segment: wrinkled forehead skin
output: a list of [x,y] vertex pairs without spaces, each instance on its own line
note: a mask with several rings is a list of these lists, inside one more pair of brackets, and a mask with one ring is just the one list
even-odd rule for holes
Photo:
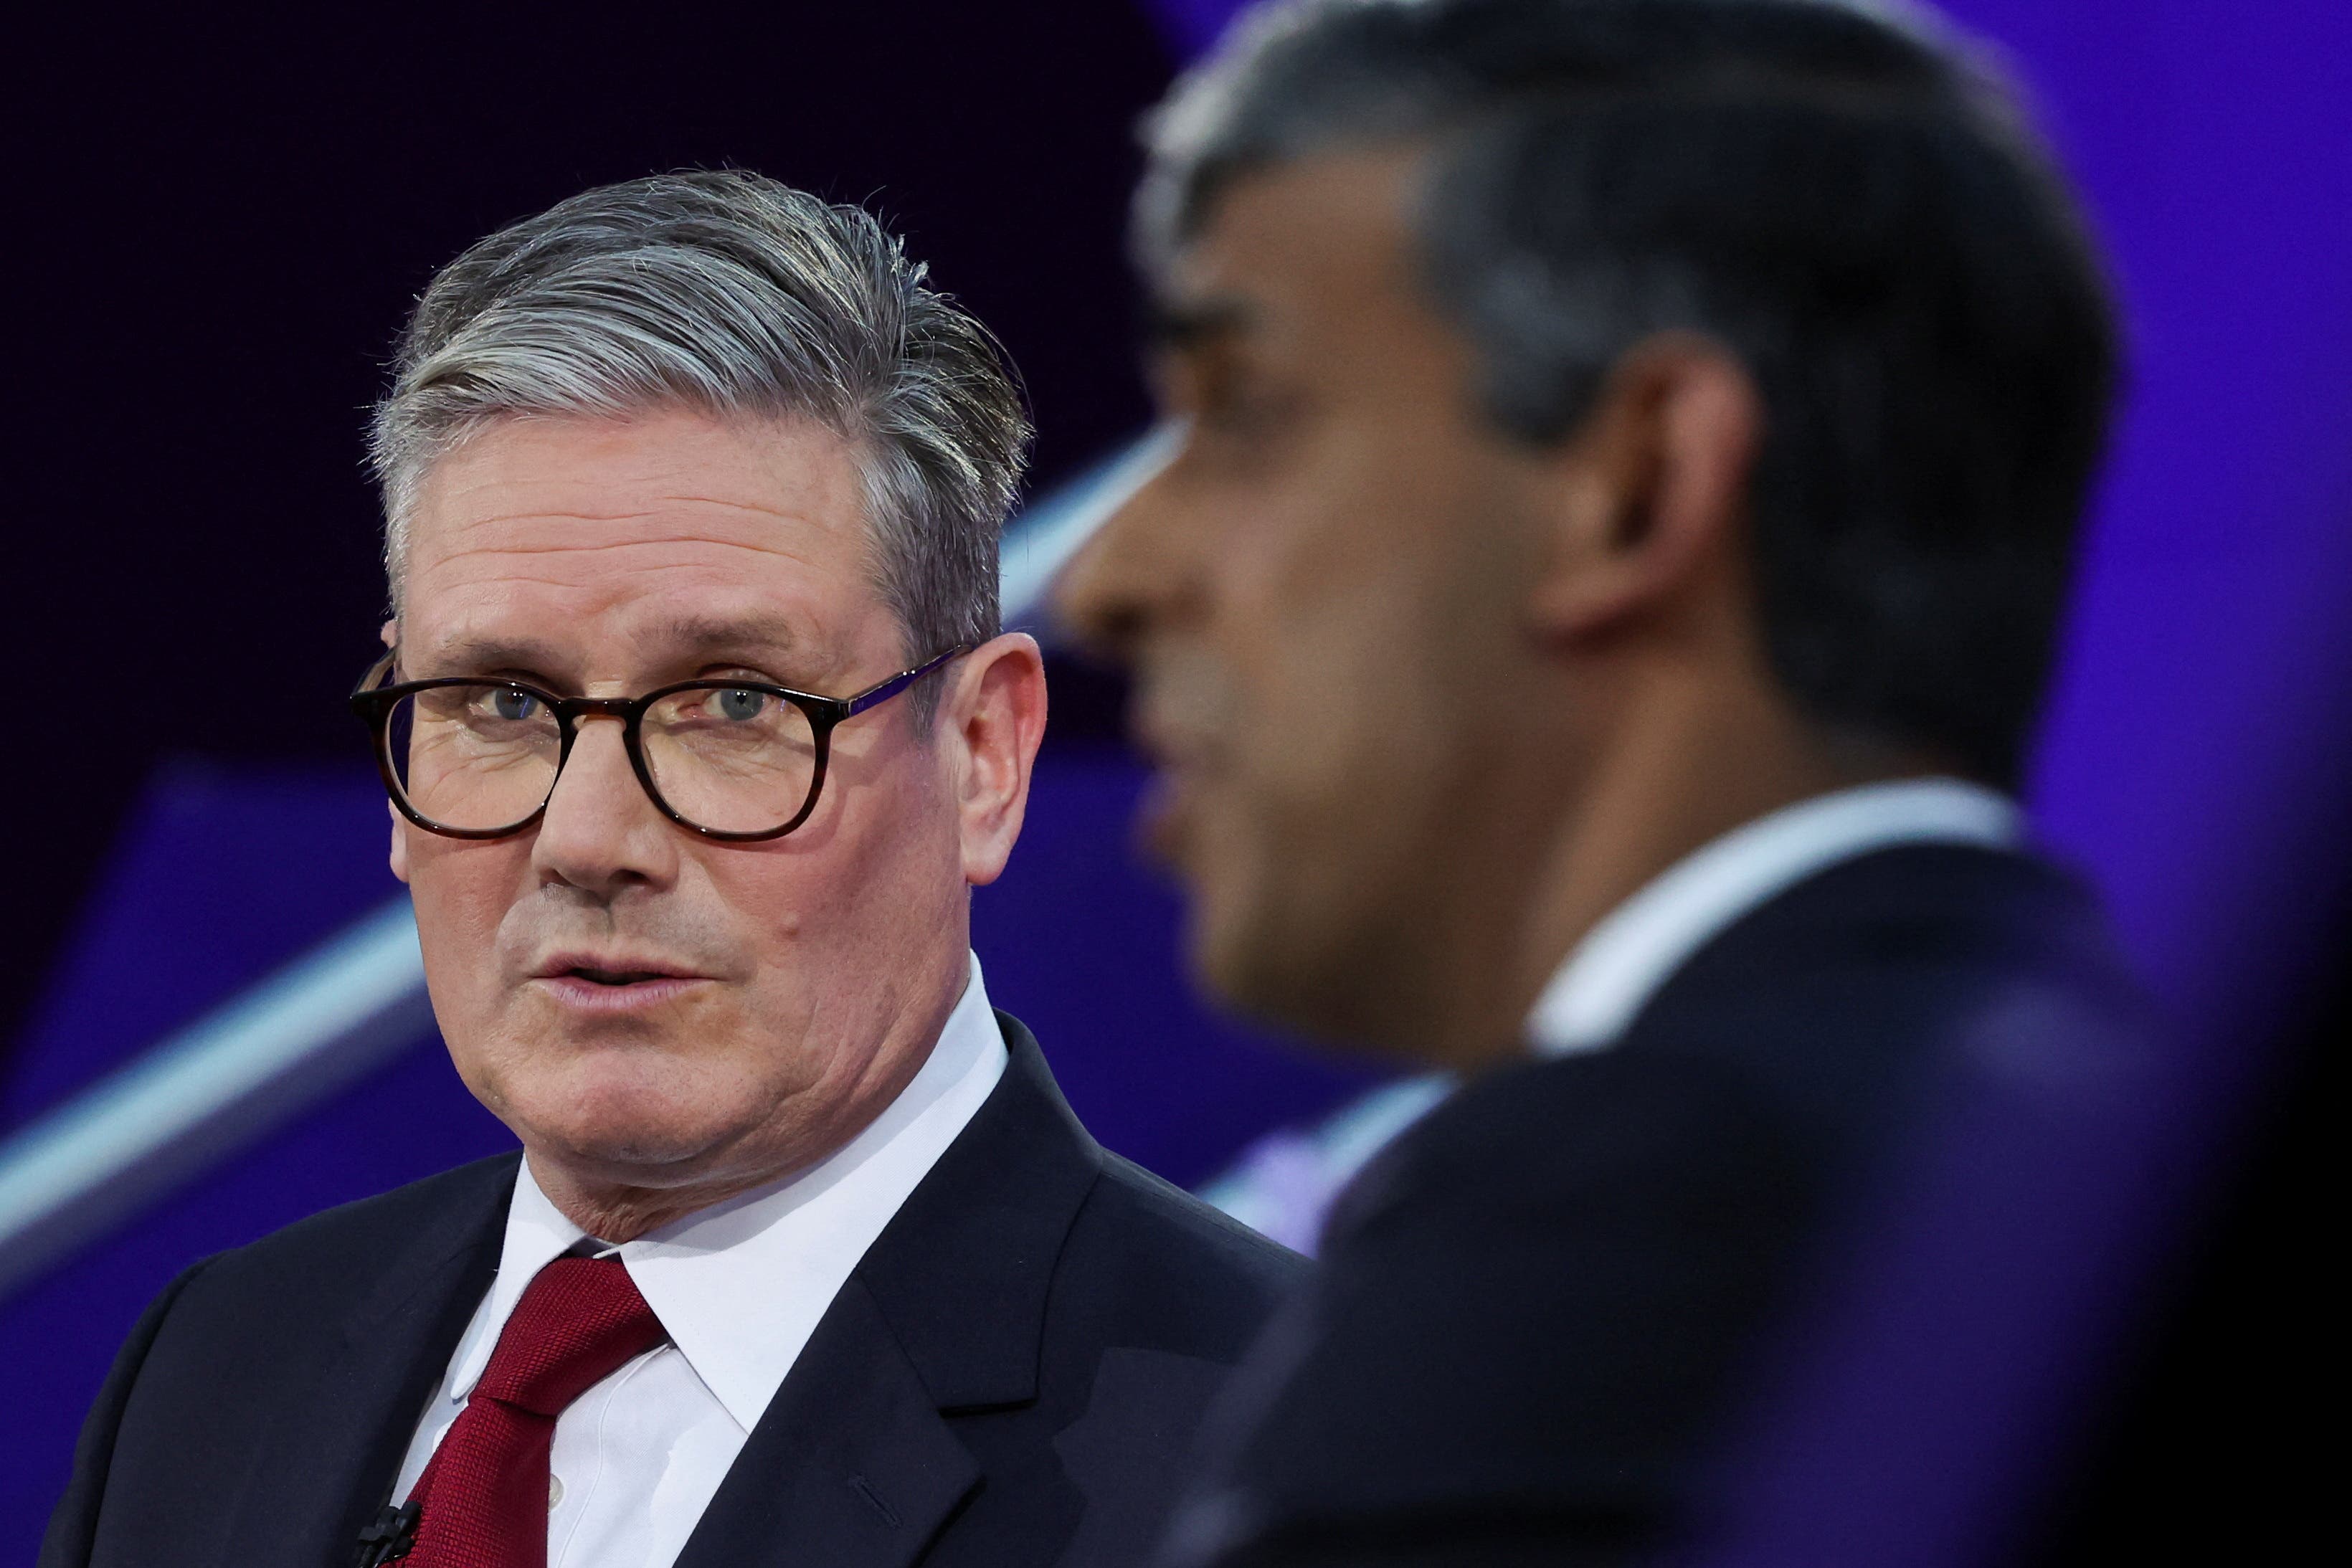
[[[807,423],[725,423],[681,412],[624,420],[512,419],[494,423],[436,463],[416,486],[398,619],[404,675],[508,672],[514,654],[531,654],[530,674],[603,684],[700,653],[761,653],[759,668],[804,682],[828,681],[876,653],[890,664],[902,639],[873,581],[870,542],[855,456],[841,437]],[[604,646],[593,654],[578,643],[592,629]]]

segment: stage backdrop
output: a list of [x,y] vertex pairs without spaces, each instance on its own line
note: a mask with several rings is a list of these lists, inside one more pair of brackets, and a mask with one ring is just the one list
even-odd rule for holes
[[[194,719],[156,717],[37,774],[13,753],[11,820],[30,825],[24,897],[79,910],[26,933],[26,951],[55,950],[10,1059],[5,1111],[16,1126],[395,892],[383,870],[383,809],[343,738],[333,643],[362,661],[375,608],[354,431],[399,303],[457,243],[583,183],[680,162],[740,160],[916,214],[964,271],[946,271],[1009,336],[1039,388],[1049,470],[1074,467],[1138,423],[1116,249],[1128,122],[1167,70],[1131,9],[1067,5],[845,8],[765,8],[732,31],[710,18],[466,40],[514,75],[421,72],[447,34],[406,22],[367,42],[205,23],[199,37],[47,14],[5,67],[40,133],[17,162],[38,186],[15,205],[48,225],[10,264],[35,267],[12,406],[25,413],[9,664],[184,683],[226,671],[299,670],[320,716],[299,737],[228,736],[229,763],[151,768],[157,748],[209,749]],[[1951,10],[2006,47],[2108,237],[2133,332],[2133,376],[2032,792],[2038,825],[2105,889],[2137,955],[2210,1048],[2181,1067],[2183,1158],[2210,1155],[2265,1068],[2263,1045],[2341,888],[2347,753],[2346,595],[2352,580],[2352,10],[2333,0],[1959,0]],[[1361,1083],[1221,1024],[1189,1000],[1171,956],[1173,906],[1125,847],[1135,772],[1116,752],[1057,742],[1012,875],[979,900],[977,938],[994,996],[1035,1026],[1075,1103],[1109,1144],[1181,1181],[1200,1178],[1259,1129],[1316,1111]],[[432,1040],[428,1040],[0,1304],[15,1381],[0,1459],[0,1562],[27,1562],[104,1360],[145,1299],[184,1263],[317,1208],[504,1145],[505,1134],[466,1099]],[[1152,8],[1181,47],[1212,36],[1224,7],[1163,0]],[[284,375],[299,352],[339,367],[302,382]],[[863,68],[914,51],[931,74]],[[90,858],[104,867],[79,901],[65,896]],[[317,193],[365,194],[318,215]],[[302,768],[257,766],[281,746]],[[633,89],[662,85],[658,116]]]

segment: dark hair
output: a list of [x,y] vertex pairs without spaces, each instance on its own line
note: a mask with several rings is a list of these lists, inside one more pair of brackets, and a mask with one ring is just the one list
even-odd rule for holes
[[1251,170],[1343,146],[1415,138],[1436,147],[1420,225],[1432,296],[1481,350],[1487,413],[1528,442],[1556,441],[1583,418],[1612,363],[1648,335],[1686,329],[1725,343],[1756,381],[1768,421],[1750,494],[1762,630],[1775,674],[1825,724],[1936,750],[1989,779],[2013,779],[2046,683],[2085,490],[2104,440],[2117,352],[2104,274],[2072,204],[2010,99],[1957,43],[1832,0],[1292,0],[1248,17],[1223,55],[1187,78],[1151,124],[1155,164],[1138,204],[1139,242],[1150,267],[1194,235],[1225,184]]

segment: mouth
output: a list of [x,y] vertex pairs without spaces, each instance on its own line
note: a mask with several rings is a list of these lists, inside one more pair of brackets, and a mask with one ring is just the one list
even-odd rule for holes
[[1198,732],[1174,722],[1165,708],[1145,701],[1130,708],[1129,739],[1151,768],[1151,777],[1141,801],[1137,824],[1141,847],[1151,859],[1172,868],[1181,864],[1202,789],[1214,768],[1213,749]]
[[1140,663],[1133,674],[1126,718],[1129,740],[1153,770],[1137,822],[1141,847],[1150,857],[1180,873],[1213,801],[1226,793],[1238,736],[1237,706],[1232,684],[1203,650],[1178,647],[1165,651],[1162,659]]
[[1140,846],[1149,857],[1172,871],[1182,867],[1202,804],[1201,796],[1208,781],[1197,758],[1161,749],[1149,756],[1153,770],[1140,801],[1136,825]]
[[596,1013],[634,1011],[672,1001],[711,981],[711,977],[664,961],[589,955],[561,954],[537,967],[530,977],[530,983],[568,1009]]
[[621,987],[666,979],[674,979],[689,977],[659,970],[611,969],[586,966],[574,966],[549,977],[568,977],[600,986]]
[[1144,694],[1129,708],[1128,727],[1130,742],[1158,773],[1166,774],[1199,773],[1213,758],[1212,737],[1199,727],[1179,721],[1165,705]]

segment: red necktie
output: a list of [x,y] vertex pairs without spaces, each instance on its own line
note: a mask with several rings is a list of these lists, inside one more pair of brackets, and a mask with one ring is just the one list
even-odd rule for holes
[[551,1446],[557,1417],[570,1403],[635,1356],[663,1342],[665,1331],[618,1260],[564,1257],[551,1262],[533,1278],[513,1312],[472,1395],[424,1471],[411,1497],[422,1505],[413,1548],[402,1568],[546,1568]]

